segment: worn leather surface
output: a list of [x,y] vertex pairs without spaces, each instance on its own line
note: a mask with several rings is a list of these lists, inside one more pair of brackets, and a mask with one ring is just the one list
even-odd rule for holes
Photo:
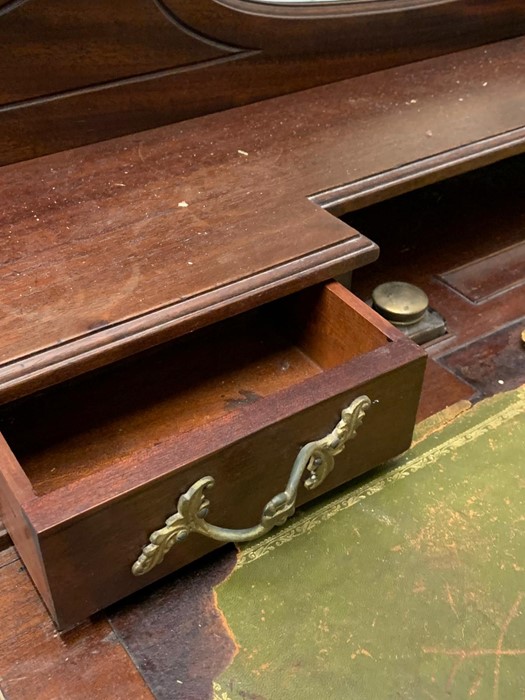
[[523,697],[525,686],[525,387],[487,400],[468,410],[451,412],[420,427],[414,447],[386,469],[299,514],[288,526],[242,550],[231,576],[217,587],[217,601],[239,647],[232,664],[215,680],[214,700],[284,700],[330,698],[370,700],[378,698],[451,698],[498,699]]

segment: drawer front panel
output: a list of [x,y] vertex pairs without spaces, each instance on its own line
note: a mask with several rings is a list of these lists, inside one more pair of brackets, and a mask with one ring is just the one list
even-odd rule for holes
[[40,534],[40,546],[56,610],[57,623],[63,628],[69,627],[94,612],[179,568],[218,547],[221,543],[199,534],[192,534],[183,542],[174,544],[163,561],[143,576],[134,576],[131,569],[152,532],[163,527],[166,519],[175,512],[179,496],[200,478],[212,476],[216,484],[208,495],[210,503],[206,521],[227,528],[249,528],[260,522],[264,505],[286,486],[292,466],[301,447],[330,433],[340,419],[341,411],[360,395],[369,395],[372,404],[355,436],[335,458],[334,469],[316,490],[307,490],[301,482],[296,500],[299,505],[385,461],[409,447],[417,408],[425,358],[418,357],[408,362],[365,383],[345,390],[320,403],[315,402],[306,409],[223,448],[196,462],[119,499],[111,501],[84,516]]

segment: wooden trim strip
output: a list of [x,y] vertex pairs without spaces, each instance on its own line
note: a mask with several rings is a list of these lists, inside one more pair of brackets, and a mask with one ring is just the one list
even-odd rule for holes
[[525,152],[525,126],[483,139],[418,160],[388,171],[384,171],[313,195],[309,198],[312,202],[338,216],[348,213],[414,190],[494,163],[503,159]]

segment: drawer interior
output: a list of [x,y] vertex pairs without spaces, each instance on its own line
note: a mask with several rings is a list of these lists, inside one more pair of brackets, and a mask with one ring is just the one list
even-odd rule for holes
[[187,433],[232,411],[257,410],[256,404],[264,398],[389,342],[384,326],[366,306],[336,282],[310,289],[200,330],[126,360],[2,407],[0,414],[0,429],[31,482],[35,493],[42,495],[104,468],[130,455],[159,445],[169,436]]

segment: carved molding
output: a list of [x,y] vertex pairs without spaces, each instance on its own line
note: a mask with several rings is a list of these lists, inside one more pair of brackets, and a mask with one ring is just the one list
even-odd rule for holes
[[70,8],[70,0],[48,0],[41,2],[26,0],[0,1],[0,72],[3,78],[0,87],[0,106],[20,105],[32,100],[40,100],[82,90],[92,90],[98,86],[119,85],[122,81],[139,79],[144,76],[164,75],[167,71],[188,70],[215,60],[237,57],[244,52],[243,47],[213,39],[197,29],[187,26],[172,9],[166,7],[163,0],[129,0],[125,3],[112,4],[106,0],[76,0],[74,14]]
[[227,52],[236,53],[246,50],[249,47],[243,47],[222,42],[208,35],[198,31],[183,22],[166,4],[163,0],[152,0],[163,16],[173,24],[181,31],[203,43]]
[[508,12],[510,8],[504,8],[495,0],[387,0],[351,0],[344,2],[331,2],[323,1],[301,4],[283,4],[261,0],[194,0],[190,3],[185,0],[163,0],[164,4],[187,26],[202,34],[228,44],[254,47],[280,54],[305,53],[348,52],[354,49],[392,50],[400,45],[416,44],[421,36],[431,36],[437,43],[445,41],[447,32],[464,16],[468,19],[473,14]]
[[263,16],[269,14],[273,16],[284,18],[323,18],[327,16],[336,17],[347,17],[362,14],[370,15],[396,11],[403,11],[458,2],[458,0],[291,0],[212,0],[217,4],[242,12],[249,12]]
[[16,9],[30,1],[28,0],[0,0],[0,17]]
[[71,0],[0,0],[0,118],[2,125],[0,140],[0,161],[4,164],[181,120],[294,91],[521,35],[525,30],[525,4],[520,0],[336,0],[329,3],[308,2],[302,5],[268,4],[267,0],[121,0],[115,4],[104,0],[75,0],[73,13]]

